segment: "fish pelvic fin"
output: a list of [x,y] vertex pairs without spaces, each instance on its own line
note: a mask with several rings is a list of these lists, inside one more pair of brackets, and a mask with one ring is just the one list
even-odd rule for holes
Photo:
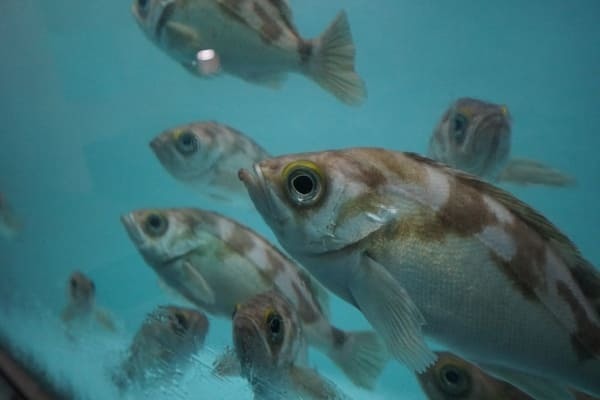
[[424,371],[436,361],[437,357],[425,342],[422,327],[425,323],[425,319],[406,291],[383,266],[365,253],[359,266],[350,281],[349,288],[353,297],[356,305],[382,338],[392,356],[404,364],[414,372],[420,373]]
[[376,382],[390,358],[385,344],[375,332],[369,331],[345,332],[340,331],[340,337],[344,338],[343,342],[333,348],[328,355],[354,384],[360,387],[371,390],[375,388]]
[[525,159],[511,159],[506,166],[501,172],[498,178],[499,181],[521,185],[540,185],[556,187],[568,187],[576,185],[576,180],[572,177],[565,174],[564,173],[537,161]]
[[194,267],[190,262],[184,260],[181,271],[184,283],[188,290],[194,295],[195,299],[199,300],[204,303],[210,305],[214,304],[216,300],[216,296],[211,286],[204,278]]
[[312,41],[314,51],[308,60],[308,75],[323,88],[348,105],[359,105],[363,102],[367,95],[366,87],[364,82],[355,71],[355,49],[346,13],[342,11],[322,35]]

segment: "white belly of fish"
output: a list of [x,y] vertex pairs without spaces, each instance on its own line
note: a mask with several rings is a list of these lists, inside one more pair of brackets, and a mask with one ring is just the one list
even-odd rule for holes
[[417,239],[404,240],[393,247],[392,253],[378,253],[372,255],[390,271],[407,291],[426,319],[425,334],[468,359],[483,364],[500,365],[563,380],[568,379],[570,383],[587,382],[587,387],[600,376],[600,364],[597,360],[582,365],[572,349],[570,335],[540,303],[529,300],[522,295],[508,278],[492,261],[486,248],[478,241],[461,237],[446,236],[444,241],[425,244]]

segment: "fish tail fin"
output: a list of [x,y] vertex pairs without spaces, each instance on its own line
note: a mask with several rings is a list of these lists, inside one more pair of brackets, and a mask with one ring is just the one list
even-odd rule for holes
[[525,159],[511,159],[506,166],[501,172],[499,177],[499,181],[513,183],[523,185],[532,185],[532,184],[548,186],[561,187],[574,186],[576,183],[575,179],[557,170],[537,161]]
[[355,49],[346,13],[342,11],[321,36],[313,40],[314,51],[308,66],[308,73],[319,85],[345,103],[351,105],[359,105],[367,97],[366,88],[363,81],[354,70],[355,64]]
[[368,389],[374,389],[377,380],[390,358],[388,354],[386,346],[376,333],[369,331],[361,331],[357,332],[342,332],[344,339],[342,343],[336,346],[329,353],[330,358],[340,367],[348,378],[356,385]]

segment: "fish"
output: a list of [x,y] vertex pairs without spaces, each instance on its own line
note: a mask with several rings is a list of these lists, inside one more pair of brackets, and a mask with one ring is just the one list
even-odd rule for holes
[[174,178],[202,195],[213,199],[239,203],[239,198],[247,202],[246,190],[237,177],[237,173],[240,168],[251,165],[255,162],[271,157],[266,151],[249,137],[229,126],[212,121],[201,121],[180,126],[166,130],[151,140],[150,145],[154,153],[162,165],[170,174]]
[[428,151],[429,157],[453,167],[481,177],[492,182],[509,183],[521,185],[541,185],[559,187],[573,186],[576,182],[574,178],[558,170],[538,161],[522,158],[511,158],[512,119],[507,106],[473,98],[464,97],[455,100],[445,112],[436,127],[430,139]]
[[[0,192],[0,236],[1,236],[7,239],[15,239],[22,230],[23,224],[19,218],[17,217],[4,194]],[[236,173],[237,176],[237,170]]]
[[322,35],[313,39],[303,39],[294,25],[292,11],[287,1],[283,0],[133,0],[132,13],[139,26],[149,40],[193,75],[199,77],[214,77],[223,72],[242,79],[247,82],[270,88],[280,88],[289,72],[306,76],[344,103],[351,105],[360,105],[366,97],[366,86],[355,70],[355,48],[346,12],[341,11]]
[[506,191],[476,177],[420,155],[377,148],[348,148],[335,150],[285,155],[262,161],[239,173],[257,210],[271,229],[284,249],[328,289],[360,310],[385,342],[392,356],[413,371],[421,372],[434,363],[437,357],[425,339],[432,340],[496,376],[513,384],[537,399],[569,399],[566,386],[597,396],[600,392],[600,273],[581,254],[573,242],[541,214]]
[[[449,352],[437,352],[438,358],[436,363],[424,372],[416,376],[421,387],[429,400],[533,400],[532,397],[506,382],[494,378],[473,364]],[[594,400],[591,396],[576,392],[574,394],[576,400]]]
[[297,360],[306,349],[301,321],[293,304],[283,295],[274,289],[256,295],[241,303],[234,309],[232,326],[235,352],[241,364],[241,375],[247,379],[252,388],[255,400],[296,399],[348,399],[336,387],[333,383],[324,378],[313,369],[298,365]]
[[125,357],[118,369],[112,375],[112,380],[119,389],[123,391],[135,386],[143,388],[150,387],[160,382],[165,382],[173,380],[181,369],[187,368],[191,364],[193,355],[202,349],[209,329],[209,321],[205,314],[198,310],[186,307],[170,305],[160,305],[148,314],[135,335]]
[[83,326],[93,321],[106,331],[115,333],[118,327],[108,311],[96,305],[95,297],[96,289],[94,282],[82,272],[76,270],[70,274],[67,283],[67,292],[68,302],[61,314],[61,319],[68,329],[68,336],[74,338],[73,329],[77,326]]
[[311,278],[307,272],[265,239],[249,228],[218,213],[194,208],[173,208],[169,209],[138,209],[122,216],[122,221],[132,241],[138,249],[145,261],[168,287],[196,306],[215,316],[229,318],[236,305],[259,293],[275,288],[288,297],[295,307],[303,325],[309,344],[325,354],[339,367],[352,382],[361,387],[372,389],[389,358],[385,345],[374,331],[348,332],[333,326],[329,320],[328,296],[324,288]]

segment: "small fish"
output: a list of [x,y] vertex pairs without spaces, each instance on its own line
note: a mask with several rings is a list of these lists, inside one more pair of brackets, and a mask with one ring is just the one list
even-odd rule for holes
[[[95,302],[95,285],[93,281],[80,271],[74,271],[69,277],[67,286],[68,302],[60,317],[70,330],[77,324],[87,324],[91,321],[95,321],[105,330],[111,332],[116,332],[116,325],[109,313],[105,310],[97,306]],[[69,336],[73,338],[73,333],[69,331]]]
[[359,309],[382,337],[393,356],[414,371],[422,372],[435,361],[436,357],[424,340],[426,336],[539,399],[568,399],[567,386],[600,395],[600,274],[579,252],[573,243],[543,216],[510,194],[473,176],[418,155],[373,148],[355,148],[314,153],[294,154],[261,161],[254,165],[253,171],[243,170],[239,173],[256,207],[287,252],[330,290]]
[[[439,352],[437,362],[423,373],[417,375],[418,381],[429,400],[533,400],[533,398],[506,382],[497,379],[487,374],[475,365],[451,353],[445,352]],[[574,393],[577,400],[594,400],[593,398],[582,393]]]
[[291,10],[286,0],[133,0],[132,13],[146,37],[192,74],[200,77],[213,76],[220,71],[236,76],[248,82],[273,88],[279,88],[290,71],[309,77],[344,103],[355,105],[360,104],[366,96],[365,85],[355,71],[355,48],[346,14],[342,11],[322,35],[314,39],[303,39],[294,26]]
[[133,384],[143,388],[156,383],[168,381],[176,377],[178,371],[188,366],[192,360],[192,356],[202,348],[209,328],[209,322],[206,316],[201,312],[193,309],[176,306],[159,306],[147,316],[132,341],[127,355],[120,368],[112,377],[114,382],[120,389],[125,390]]
[[12,239],[16,237],[22,229],[22,225],[21,221],[17,218],[7,200],[5,196],[0,192],[0,236],[1,236],[7,239]]
[[535,184],[560,187],[569,186],[575,183],[574,179],[552,168],[534,160],[522,159],[514,159],[510,157],[511,145],[511,118],[507,106],[492,103],[472,98],[458,98],[443,115],[430,140],[428,155],[432,158],[453,167],[484,178],[491,181],[516,183],[522,185]]
[[237,177],[237,171],[241,168],[251,166],[253,163],[269,157],[267,152],[246,135],[228,126],[214,122],[197,122],[170,129],[165,131],[153,139],[150,144],[152,149],[161,163],[173,177],[202,194],[221,200],[231,200],[242,197],[246,201],[245,189]]
[[331,325],[328,318],[328,300],[325,290],[302,269],[270,243],[250,229],[219,214],[192,208],[175,209],[149,209],[133,211],[121,218],[132,240],[144,258],[166,285],[200,308],[214,315],[230,318],[235,305],[259,293],[276,288],[288,298],[296,308],[310,344],[329,356],[355,384],[367,388],[373,388],[377,379],[388,360],[385,346],[374,332],[345,332]]
[[334,384],[319,375],[315,370],[298,365],[297,360],[306,349],[301,322],[293,305],[279,292],[271,290],[252,297],[236,307],[233,317],[233,339],[235,351],[241,365],[241,374],[251,385],[256,400],[295,399],[342,399],[347,398],[337,390]]

